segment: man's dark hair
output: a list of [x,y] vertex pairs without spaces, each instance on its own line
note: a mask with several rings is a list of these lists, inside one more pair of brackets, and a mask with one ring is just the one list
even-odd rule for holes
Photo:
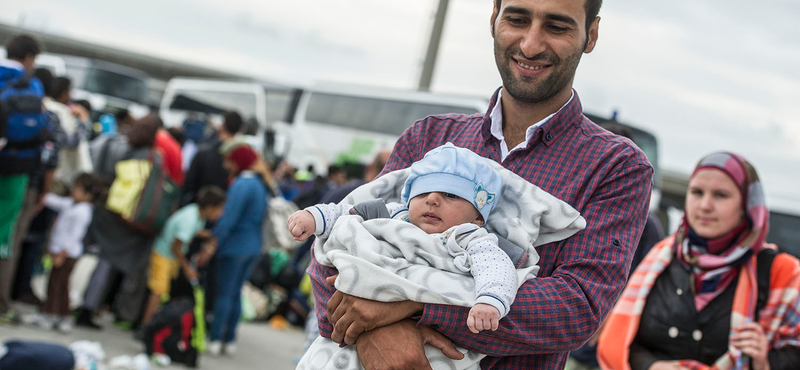
[[52,73],[49,69],[43,68],[36,68],[33,75],[41,82],[44,89],[45,95],[50,96],[53,86],[53,81],[54,77]]
[[43,48],[37,39],[30,35],[23,34],[14,37],[9,40],[6,45],[7,58],[20,61],[29,56],[38,56],[43,50]]
[[201,187],[197,194],[196,202],[201,209],[208,207],[215,207],[224,205],[226,198],[226,193],[222,189],[217,186],[213,185],[207,185],[202,187]]
[[224,113],[223,117],[224,117],[223,127],[229,134],[234,135],[238,133],[241,129],[243,125],[243,120],[241,116],[237,112],[233,111],[229,111]]
[[172,136],[181,147],[185,144],[186,139],[184,131],[181,127],[172,127],[168,129],[167,128],[168,133]]
[[80,100],[74,101],[75,104],[83,106],[91,115],[92,109],[91,103],[88,100],[82,99],[84,100]]
[[51,93],[49,96],[54,99],[59,99],[64,93],[69,91],[71,87],[71,82],[69,78],[65,77],[56,77],[53,79]]
[[127,119],[129,116],[130,115],[128,110],[126,109],[119,109],[114,115],[117,122],[119,122]]
[[[586,26],[587,39],[588,37],[589,27],[598,15],[602,4],[602,0],[585,0],[584,9],[585,9],[586,17],[585,28]],[[495,6],[498,11],[500,10],[502,0],[495,0]]]

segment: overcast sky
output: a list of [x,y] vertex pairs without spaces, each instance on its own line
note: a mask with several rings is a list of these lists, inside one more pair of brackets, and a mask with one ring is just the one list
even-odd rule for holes
[[[689,172],[701,156],[716,150],[732,150],[747,156],[759,171],[773,207],[791,202],[800,207],[800,38],[800,1],[794,0],[681,0],[659,1],[621,0],[606,2],[601,10],[600,37],[594,52],[583,57],[574,85],[586,111],[606,116],[618,109],[619,119],[652,131],[660,141],[661,167]],[[158,56],[246,74],[286,77],[304,81],[321,79],[406,88],[416,86],[437,0],[303,0],[142,0],[121,2],[101,0],[28,0],[4,3],[0,21]],[[501,83],[493,58],[489,22],[493,0],[451,0],[432,88],[436,91],[463,93],[488,97]]]

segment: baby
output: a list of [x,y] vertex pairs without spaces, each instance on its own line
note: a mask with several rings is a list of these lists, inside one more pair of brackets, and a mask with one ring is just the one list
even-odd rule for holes
[[[482,330],[497,330],[499,321],[506,315],[515,298],[518,279],[514,264],[507,254],[498,246],[498,237],[482,227],[493,209],[502,187],[502,177],[482,158],[470,150],[447,143],[428,152],[423,159],[412,164],[410,173],[404,185],[400,203],[385,203],[379,200],[350,205],[346,204],[319,204],[294,213],[288,220],[289,229],[296,240],[305,240],[313,234],[325,239],[330,233],[339,217],[345,215],[358,215],[365,219],[388,218],[403,220],[418,227],[442,243],[441,253],[456,258],[456,264],[462,271],[471,273],[475,281],[476,302],[469,313],[467,324],[470,330],[476,333]],[[465,261],[464,250],[470,256]]]

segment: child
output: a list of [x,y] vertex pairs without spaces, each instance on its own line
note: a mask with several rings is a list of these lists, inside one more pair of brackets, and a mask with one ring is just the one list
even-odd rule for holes
[[47,291],[47,297],[42,307],[40,315],[31,320],[48,329],[55,327],[61,332],[69,332],[72,327],[69,317],[69,281],[71,273],[78,259],[83,253],[83,241],[92,219],[93,208],[92,204],[101,194],[101,181],[92,175],[87,173],[80,173],[74,181],[70,197],[64,197],[49,193],[44,197],[44,205],[59,213],[54,223],[48,246],[48,253],[52,260],[52,268],[49,279]]
[[[159,307],[163,296],[169,294],[171,286],[171,280],[177,277],[180,268],[188,280],[197,281],[198,275],[195,266],[186,259],[188,245],[194,237],[211,238],[211,233],[205,229],[206,221],[216,221],[222,214],[226,198],[224,191],[217,186],[209,185],[199,189],[197,196],[197,202],[183,207],[170,216],[154,244],[149,267],[148,286],[151,293],[143,315],[142,327],[149,322]],[[216,246],[212,238],[204,247],[203,256],[209,256],[213,254]],[[198,262],[201,266],[209,258],[201,257],[203,262]]]
[[[468,314],[467,325],[472,332],[477,333],[483,330],[497,330],[499,320],[507,314],[516,294],[518,279],[514,264],[506,253],[498,247],[498,237],[482,228],[494,206],[502,188],[502,177],[479,156],[470,150],[456,147],[449,143],[427,153],[423,159],[413,164],[403,189],[401,203],[366,202],[355,205],[340,204],[316,205],[297,212],[289,218],[289,228],[296,240],[304,240],[313,234],[323,238],[329,235],[337,219],[342,215],[357,214],[365,219],[386,218],[404,220],[420,228],[442,242],[442,253],[462,260],[463,271],[469,270],[475,280],[476,302]],[[469,255],[468,262],[462,251],[466,251]],[[462,250],[453,250],[453,243]]]

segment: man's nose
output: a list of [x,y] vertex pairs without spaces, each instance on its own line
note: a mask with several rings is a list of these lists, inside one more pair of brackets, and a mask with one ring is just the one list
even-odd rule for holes
[[547,47],[545,41],[545,35],[540,27],[536,24],[532,24],[528,30],[524,34],[520,44],[520,48],[524,57],[531,58],[547,50]]

